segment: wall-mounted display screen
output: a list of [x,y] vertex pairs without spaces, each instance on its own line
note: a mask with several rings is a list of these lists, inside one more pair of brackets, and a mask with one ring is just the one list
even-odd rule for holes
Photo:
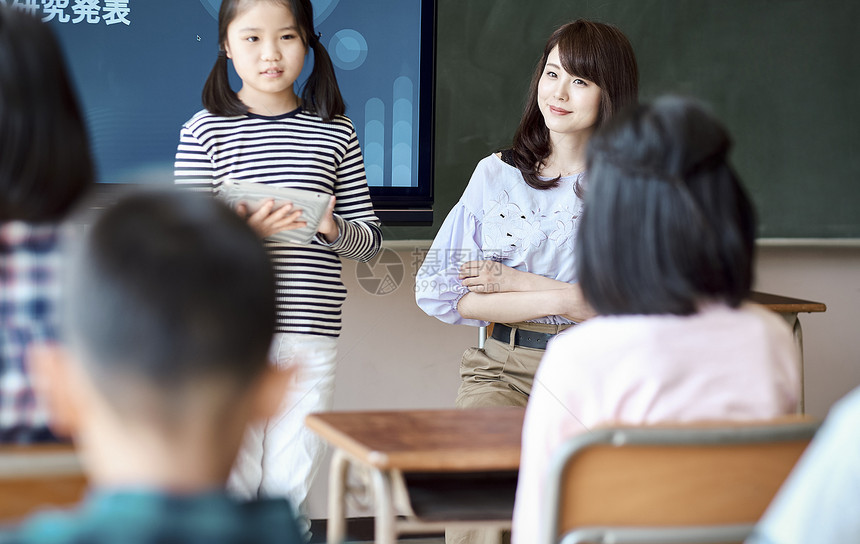
[[[63,46],[85,112],[98,168],[98,181],[106,184],[160,182],[169,179],[181,125],[202,107],[200,95],[205,80],[217,56],[217,15],[221,0],[0,0],[4,3],[37,15],[53,26]],[[315,26],[332,59],[339,84],[362,147],[371,195],[382,219],[390,224],[432,222],[433,130],[433,75],[435,4],[433,0],[313,0]],[[310,71],[310,55],[299,85]],[[240,88],[238,78],[232,73],[234,89]]]

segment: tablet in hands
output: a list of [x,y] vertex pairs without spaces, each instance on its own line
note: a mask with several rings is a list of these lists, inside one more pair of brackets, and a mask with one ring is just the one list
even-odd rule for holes
[[288,203],[292,203],[294,210],[302,210],[299,220],[307,224],[297,229],[280,231],[270,236],[269,239],[287,243],[306,245],[310,243],[316,234],[331,197],[331,195],[314,191],[292,188],[271,186],[263,183],[247,181],[226,180],[221,187],[220,197],[234,209],[243,202],[251,214],[258,210],[267,200],[274,200],[274,210]]

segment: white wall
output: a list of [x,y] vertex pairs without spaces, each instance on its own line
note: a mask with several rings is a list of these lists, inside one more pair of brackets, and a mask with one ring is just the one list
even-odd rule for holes
[[[447,325],[425,315],[414,303],[412,284],[421,248],[427,248],[427,242],[396,242],[386,246],[395,250],[405,268],[405,277],[397,289],[386,295],[369,294],[357,280],[357,263],[345,260],[343,277],[349,291],[344,313],[344,329],[339,345],[339,362],[335,402],[335,410],[433,408],[452,407],[459,382],[458,367],[463,350],[477,341],[477,328]],[[760,247],[756,290],[826,303],[825,314],[800,314],[804,337],[806,412],[821,418],[835,401],[860,383],[860,247],[832,247],[813,245],[806,247]],[[327,459],[309,498],[311,518],[326,518]],[[352,509],[349,515],[369,515],[358,509]],[[372,270],[377,276],[383,273],[384,265]]]
[[832,404],[860,383],[860,247],[763,247],[759,249],[757,290],[822,302],[827,305],[826,313],[800,314],[804,340],[806,412],[816,417],[824,417]]

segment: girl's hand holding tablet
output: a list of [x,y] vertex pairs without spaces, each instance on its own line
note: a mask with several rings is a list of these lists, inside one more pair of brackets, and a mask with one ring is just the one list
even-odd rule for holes
[[336,198],[333,194],[330,198],[328,205],[320,221],[318,228],[318,233],[324,237],[328,243],[332,243],[337,240],[340,234],[340,230],[337,223],[334,218],[333,211],[336,202]]
[[307,226],[307,222],[300,220],[302,209],[295,209],[291,202],[280,203],[276,206],[274,199],[267,199],[259,208],[252,212],[246,202],[240,202],[236,207],[236,211],[239,216],[246,219],[248,223],[258,234],[262,239],[282,231],[299,229]]
[[319,192],[269,185],[262,183],[228,179],[222,184],[220,196],[235,209],[238,215],[246,220],[262,238],[271,238],[280,242],[304,245],[309,244],[319,232],[331,243],[338,238],[339,228],[333,217],[333,204],[334,196]]
[[[294,206],[292,202],[276,202],[271,198],[266,200],[256,209],[251,208],[246,202],[237,203],[236,210],[237,214],[246,219],[249,224],[258,234],[262,238],[266,238],[280,232],[304,228],[309,225],[302,217],[303,210]],[[340,234],[339,228],[333,216],[333,211],[336,202],[336,198],[333,194],[329,199],[326,209],[319,223],[318,232],[330,243],[334,242]]]

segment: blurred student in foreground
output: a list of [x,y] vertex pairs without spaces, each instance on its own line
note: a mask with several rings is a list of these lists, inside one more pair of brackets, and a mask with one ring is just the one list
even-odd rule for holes
[[85,126],[58,44],[49,26],[17,9],[0,3],[0,443],[18,443],[51,442],[57,440],[49,430],[47,412],[35,395],[30,373],[28,352],[33,344],[57,339],[60,283],[64,268],[61,246],[64,235],[63,221],[92,185],[94,173]]
[[63,348],[43,349],[36,358],[57,431],[70,433],[75,439],[93,488],[77,511],[40,513],[0,537],[0,542],[105,543],[191,542],[196,543],[301,543],[292,507],[282,498],[239,503],[228,497],[223,489],[247,423],[269,416],[278,407],[289,375],[267,366],[267,354],[275,326],[274,278],[269,258],[253,229],[221,202],[197,194],[175,193],[131,195],[99,216],[71,257],[63,316]]
[[814,439],[784,484],[760,522],[749,544],[840,543],[860,542],[860,461],[860,387],[835,405]]

